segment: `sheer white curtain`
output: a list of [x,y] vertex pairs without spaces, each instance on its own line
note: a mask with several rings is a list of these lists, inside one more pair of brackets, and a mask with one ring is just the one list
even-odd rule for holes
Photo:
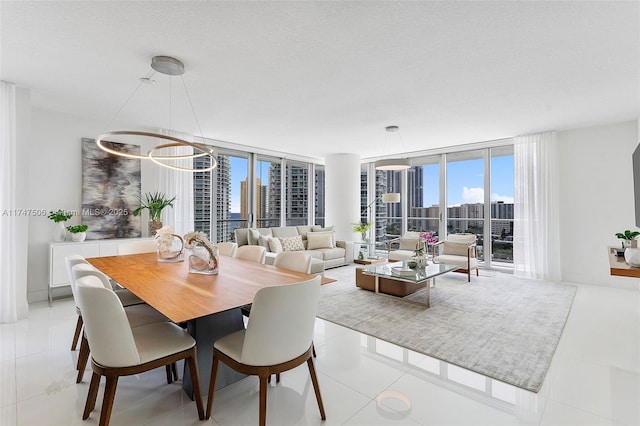
[[[170,198],[176,196],[173,207],[165,208],[162,213],[162,220],[163,224],[173,226],[176,234],[181,235],[194,230],[194,218],[193,177],[193,173],[171,169],[164,167],[159,167],[159,191],[165,193]],[[163,154],[174,155],[187,155],[192,153],[193,149],[189,147],[180,147],[163,150]],[[171,161],[172,165],[191,168],[193,167],[193,159],[184,159],[182,160]]]
[[16,268],[23,263],[18,260],[19,252],[16,230],[20,228],[17,215],[13,213],[18,207],[16,203],[17,193],[16,189],[17,175],[16,107],[16,95],[14,85],[0,80],[0,227],[0,322],[14,322],[27,316],[28,308],[26,293],[26,283]]
[[514,139],[515,187],[514,218],[514,275],[525,278],[541,279],[553,281],[560,279],[559,221],[557,148],[555,131],[530,135],[519,136]]

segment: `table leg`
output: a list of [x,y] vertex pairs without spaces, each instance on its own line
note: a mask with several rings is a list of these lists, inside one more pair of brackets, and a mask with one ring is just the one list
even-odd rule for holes
[[[203,396],[208,394],[209,390],[209,383],[212,365],[213,345],[217,339],[236,331],[244,329],[244,324],[240,308],[230,310],[210,315],[192,320],[188,322],[187,330],[192,337],[196,340],[197,348],[197,359],[201,392]],[[216,385],[216,391],[247,376],[233,370],[224,364],[220,362],[217,376]],[[185,363],[183,377],[183,388],[189,397],[193,399],[193,392],[189,369],[187,363]]]
[[430,294],[431,282],[432,280],[435,281],[434,277],[425,283],[426,295],[426,308],[430,308]]

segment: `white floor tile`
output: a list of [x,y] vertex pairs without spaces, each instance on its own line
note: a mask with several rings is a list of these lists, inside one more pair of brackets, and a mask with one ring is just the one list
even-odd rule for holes
[[[530,393],[322,320],[316,322],[314,342],[318,356],[316,363],[327,419],[322,423],[306,365],[282,374],[282,383],[270,387],[268,397],[268,425],[540,425],[544,426],[585,425],[640,425],[640,292],[592,286],[580,286],[550,369],[539,394]],[[32,303],[28,320],[0,325],[0,425],[97,425],[102,403],[102,384],[96,408],[87,421],[81,419],[91,372],[88,368],[83,384],[75,384],[77,352],[69,351],[77,317],[72,299],[60,299],[50,308],[47,303]],[[212,419],[205,423],[198,419],[195,405],[182,390],[180,381],[167,386],[163,369],[125,378],[119,381],[111,425],[255,425],[258,419],[258,384],[256,378],[247,378],[217,392]],[[329,276],[354,282],[353,268],[339,268],[326,272]]]

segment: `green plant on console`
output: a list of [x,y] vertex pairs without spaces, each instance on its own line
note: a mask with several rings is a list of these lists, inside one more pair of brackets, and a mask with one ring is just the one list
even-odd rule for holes
[[615,236],[620,239],[627,240],[629,241],[634,239],[638,236],[640,235],[640,232],[636,231],[625,230],[623,233],[616,233]]
[[134,216],[138,216],[144,209],[149,209],[149,219],[152,221],[160,221],[162,210],[166,207],[173,207],[173,203],[177,197],[174,197],[169,199],[164,193],[156,192],[154,193],[146,193],[143,200],[141,196],[140,201],[141,205],[132,212]]
[[70,232],[75,234],[76,233],[80,233],[85,232],[88,230],[88,226],[86,225],[75,225],[73,226],[68,226],[66,229]]
[[354,223],[353,226],[353,232],[364,234],[369,231],[372,227],[373,225],[372,223],[367,221],[368,222],[364,222]]
[[66,212],[61,209],[60,209],[55,212],[49,212],[48,218],[57,223],[60,222],[64,222],[70,219],[73,215],[71,212]]

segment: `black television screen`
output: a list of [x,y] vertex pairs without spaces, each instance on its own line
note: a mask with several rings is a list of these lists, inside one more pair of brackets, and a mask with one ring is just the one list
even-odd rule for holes
[[632,157],[633,169],[634,189],[635,211],[635,223],[637,227],[640,227],[640,143],[634,151]]

